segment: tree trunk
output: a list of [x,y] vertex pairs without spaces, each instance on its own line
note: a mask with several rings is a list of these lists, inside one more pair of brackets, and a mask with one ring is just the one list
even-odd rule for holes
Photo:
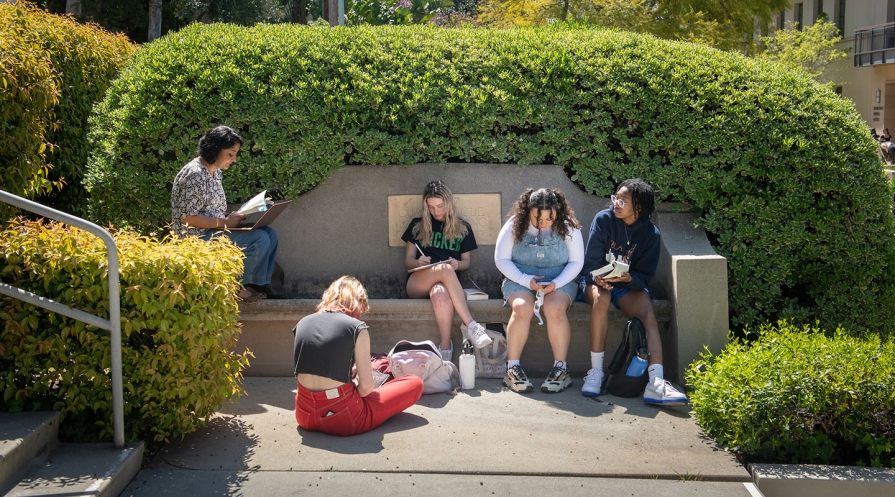
[[76,17],[80,17],[82,13],[82,9],[81,0],[66,0],[65,14],[70,14]]
[[326,11],[325,18],[329,22],[331,27],[339,26],[338,11],[338,0],[325,0]]
[[149,20],[148,25],[148,41],[151,42],[161,36],[162,8],[163,0],[149,0],[148,13]]

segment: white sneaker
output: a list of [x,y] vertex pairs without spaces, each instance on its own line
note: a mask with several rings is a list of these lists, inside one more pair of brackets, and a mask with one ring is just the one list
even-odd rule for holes
[[485,331],[485,327],[479,323],[474,321],[470,327],[461,324],[461,331],[464,337],[468,338],[473,344],[475,348],[482,348],[492,343],[492,340]]
[[448,349],[440,349],[440,346],[439,348],[441,355],[442,360],[445,361],[452,361],[453,349],[453,344],[452,340],[448,343],[450,343],[450,348]]
[[591,368],[584,378],[584,383],[582,387],[582,395],[592,397],[600,396],[604,373],[602,368]]
[[669,381],[659,378],[655,378],[648,383],[645,389],[643,398],[645,403],[661,405],[685,405],[689,402],[686,395],[675,388]]

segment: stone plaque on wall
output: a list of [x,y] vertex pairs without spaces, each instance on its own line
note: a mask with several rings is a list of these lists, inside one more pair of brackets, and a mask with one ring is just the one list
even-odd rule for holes
[[[494,245],[499,231],[502,225],[501,201],[499,192],[488,194],[454,194],[455,209],[461,218],[470,224],[478,245]],[[422,204],[422,195],[389,195],[388,202],[389,246],[394,247],[405,247],[405,242],[401,240],[401,236],[413,218],[420,217]]]

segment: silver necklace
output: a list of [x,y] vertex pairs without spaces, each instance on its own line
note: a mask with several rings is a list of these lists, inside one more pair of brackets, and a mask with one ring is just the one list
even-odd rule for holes
[[626,225],[623,223],[624,228],[626,237],[626,243],[629,247],[630,243],[630,237],[628,234],[627,229],[627,225]]

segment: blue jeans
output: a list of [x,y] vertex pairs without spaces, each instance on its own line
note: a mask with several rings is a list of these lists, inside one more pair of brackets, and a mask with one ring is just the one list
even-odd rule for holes
[[271,283],[278,246],[278,236],[275,230],[268,226],[248,231],[241,230],[237,231],[207,230],[200,238],[208,240],[215,236],[226,236],[245,253],[244,272],[242,278],[242,284],[263,285]]

